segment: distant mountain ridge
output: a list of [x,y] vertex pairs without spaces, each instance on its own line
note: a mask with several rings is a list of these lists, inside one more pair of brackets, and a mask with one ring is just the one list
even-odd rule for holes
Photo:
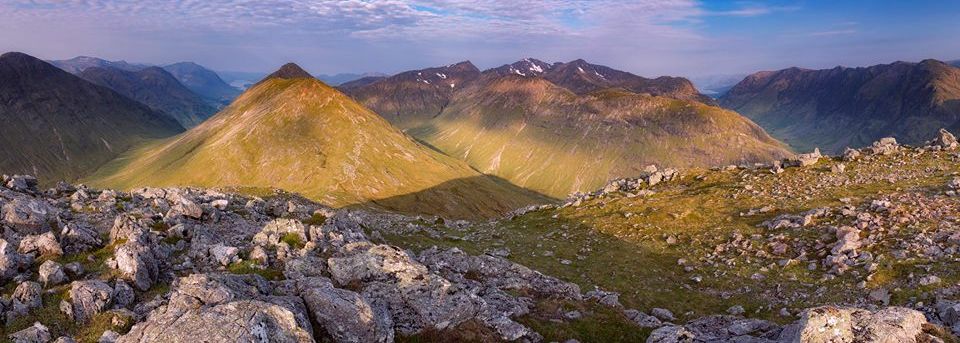
[[479,218],[500,215],[517,208],[549,199],[479,173],[463,162],[429,149],[395,128],[382,118],[335,89],[314,78],[294,64],[288,64],[245,92],[232,104],[205,122],[181,135],[145,146],[118,159],[89,179],[89,183],[124,188],[173,185],[274,187],[301,194],[333,206],[372,206],[405,212],[443,215],[449,218]]
[[341,73],[330,75],[326,74],[322,74],[316,75],[316,79],[317,78],[332,86],[337,86],[345,83],[354,81],[366,78],[372,78],[387,77],[388,75],[384,73],[376,72],[368,72],[366,73]]
[[[227,104],[240,93],[239,89],[231,86],[222,80],[217,73],[195,63],[191,62],[179,62],[161,67],[172,75],[188,89],[217,106],[223,106]],[[70,59],[49,61],[53,65],[71,73],[77,75],[89,68],[95,67],[106,68],[114,68],[122,70],[135,72],[154,66],[146,64],[133,64],[123,61],[110,61],[94,57],[81,56]]]
[[172,75],[162,68],[158,67],[149,67],[136,71],[130,71],[122,70],[111,67],[90,67],[77,75],[86,80],[111,89],[121,94],[144,104],[156,111],[165,113],[173,117],[183,126],[187,128],[195,126],[217,112],[217,108],[209,104],[198,95],[186,88]]
[[171,136],[183,131],[183,127],[169,116],[153,111],[146,106],[104,87],[89,82],[36,58],[22,53],[12,52],[0,55],[0,120],[4,123],[0,128],[0,169],[5,173],[28,173],[44,178],[49,182],[60,180],[73,180],[86,175],[135,145],[147,140]]
[[916,145],[931,137],[942,127],[957,132],[960,128],[960,69],[936,60],[925,60],[918,63],[901,62],[857,68],[836,67],[832,69],[814,70],[795,68],[754,73],[732,88],[720,101],[723,106],[737,111],[754,120],[774,136],[803,151],[819,147],[827,152],[836,153],[847,147],[862,147],[882,137],[892,136],[904,143]]
[[736,113],[706,104],[689,82],[681,78],[648,79],[577,60],[570,63],[549,64],[535,59],[524,60],[481,72],[469,62],[406,72],[365,84],[344,84],[340,88],[408,133],[447,154],[464,160],[478,170],[554,197],[563,197],[570,193],[600,187],[609,179],[640,174],[649,165],[684,167],[774,160],[790,154],[783,145],[770,137],[759,127]]

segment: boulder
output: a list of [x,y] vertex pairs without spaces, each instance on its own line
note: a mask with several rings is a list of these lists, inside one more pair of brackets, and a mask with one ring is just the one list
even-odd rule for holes
[[50,256],[54,257],[63,255],[63,250],[55,235],[50,230],[40,235],[28,235],[21,240],[17,251],[22,254],[27,254],[34,253],[41,256]]
[[938,132],[937,136],[931,141],[929,145],[939,146],[941,148],[946,150],[950,150],[954,149],[958,147],[958,141],[956,137],[951,133],[945,129],[941,128]]
[[14,191],[32,193],[36,193],[40,191],[37,188],[38,184],[38,180],[34,177],[29,175],[14,175],[6,182],[6,186]]
[[11,298],[14,303],[18,303],[29,309],[33,309],[42,307],[42,299],[41,295],[43,287],[39,283],[31,281],[25,281],[18,284],[13,293]]
[[120,308],[124,308],[134,304],[136,296],[134,289],[130,285],[125,282],[121,280],[117,280],[113,288],[112,298],[113,306]]
[[38,274],[38,281],[44,284],[45,287],[61,284],[68,280],[62,265],[52,260],[47,260],[39,267]]
[[48,328],[39,322],[35,322],[33,325],[27,328],[11,334],[7,337],[14,343],[48,343],[51,339],[51,334]]
[[166,260],[166,255],[162,253],[157,246],[134,241],[125,243],[117,247],[115,251],[115,258],[120,278],[129,281],[138,289],[142,291],[148,290],[152,285],[158,281],[161,275],[161,269]]
[[681,326],[673,325],[667,325],[659,328],[651,332],[646,341],[646,343],[693,343],[699,341],[695,341],[695,335]]
[[289,296],[273,296],[270,284],[258,275],[206,274],[195,274],[175,280],[168,304],[153,309],[146,320],[133,326],[129,333],[120,337],[117,342],[197,342],[197,333],[203,333],[203,342],[313,342],[313,329],[305,306],[299,297]]
[[922,326],[928,322],[922,313],[915,310],[899,307],[889,307],[873,312],[860,309],[825,306],[805,310],[801,319],[783,330],[780,340],[786,342],[808,342],[812,343],[843,342],[915,342],[921,337],[925,337]]
[[274,246],[281,242],[281,239],[288,234],[294,234],[303,242],[308,242],[308,233],[307,228],[302,222],[291,219],[276,219],[269,222],[253,237],[253,241],[258,244],[266,246]]
[[50,229],[49,222],[56,217],[56,210],[48,204],[45,200],[28,197],[18,197],[3,205],[2,211],[4,221],[18,232],[22,234],[38,234]]
[[0,238],[0,281],[5,281],[10,279],[17,275],[24,262],[24,258],[17,252],[15,248],[4,239]]
[[217,244],[209,248],[209,254],[212,259],[220,264],[220,265],[227,266],[234,262],[238,260],[239,249],[235,247],[225,246],[222,244]]
[[327,280],[300,293],[315,322],[319,326],[315,329],[323,329],[336,342],[394,342],[392,319],[388,310],[371,305],[367,299],[352,291],[336,288]]
[[75,254],[101,247],[103,243],[99,235],[95,229],[85,224],[74,222],[70,222],[65,225],[61,231],[61,245],[64,252],[68,254]]
[[201,219],[204,210],[195,202],[185,196],[176,193],[174,194],[168,194],[167,197],[170,201],[172,205],[166,216],[168,218],[172,218],[185,217],[195,219]]
[[816,148],[813,152],[801,154],[795,156],[786,160],[784,164],[785,166],[800,167],[804,167],[812,165],[817,163],[822,156],[818,148]]
[[85,280],[83,281],[74,281],[71,285],[68,295],[69,301],[65,300],[61,305],[61,310],[67,314],[71,319],[78,322],[85,323],[95,315],[109,309],[112,304],[112,296],[115,290],[104,282],[99,280]]
[[872,154],[877,155],[888,155],[893,153],[899,150],[899,146],[895,138],[891,137],[885,137],[873,143],[872,146],[868,147]]

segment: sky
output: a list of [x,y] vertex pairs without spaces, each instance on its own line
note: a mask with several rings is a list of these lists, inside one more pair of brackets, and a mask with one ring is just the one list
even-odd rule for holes
[[945,60],[960,59],[960,1],[858,1],[854,0],[812,1],[576,0],[530,1],[454,0],[347,0],[341,1],[283,0],[1,0],[0,7],[0,51],[20,51],[45,59],[63,59],[81,55],[154,64],[193,61],[217,70],[266,72],[292,60],[313,73],[382,72],[390,73],[469,60],[482,69],[532,57],[551,62],[582,59],[650,77],[663,75],[698,76],[746,73],[790,67],[827,68],[839,65],[858,66],[933,58]]

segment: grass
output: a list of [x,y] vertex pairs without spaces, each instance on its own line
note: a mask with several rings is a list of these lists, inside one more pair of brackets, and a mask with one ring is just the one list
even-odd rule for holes
[[283,275],[282,271],[268,267],[264,267],[257,265],[254,261],[243,260],[245,261],[236,262],[228,266],[227,269],[230,273],[237,274],[256,274],[261,276],[268,280],[279,280],[283,279]]
[[304,248],[305,244],[299,234],[290,232],[292,233],[287,233],[282,236],[280,240],[288,245],[292,248],[298,250]]
[[323,214],[317,213],[313,213],[310,218],[308,218],[302,221],[303,223],[307,225],[320,226],[324,224],[325,223],[327,218]]

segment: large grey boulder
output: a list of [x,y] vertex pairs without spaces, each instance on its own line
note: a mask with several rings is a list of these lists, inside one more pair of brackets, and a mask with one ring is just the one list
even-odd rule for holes
[[67,277],[62,266],[58,263],[52,260],[47,260],[38,268],[38,281],[42,283],[47,287],[64,283],[67,279]]
[[17,307],[17,304],[21,305],[27,309],[34,309],[42,306],[42,299],[41,295],[42,291],[42,287],[39,283],[31,281],[25,281],[18,284],[13,293],[11,298],[15,304],[14,306]]
[[476,317],[480,310],[483,302],[476,294],[470,293],[458,287],[453,283],[433,273],[407,253],[393,246],[364,243],[353,243],[346,245],[338,255],[327,260],[330,273],[338,285],[362,285],[361,295],[375,302],[384,304],[389,308],[397,331],[404,335],[416,334],[425,330],[441,330],[449,328]]
[[309,289],[302,291],[300,294],[319,328],[322,329],[337,342],[393,342],[394,338],[392,318],[387,310],[373,305],[366,299],[355,292],[336,288],[328,281],[320,283]]
[[207,274],[195,274],[175,280],[168,304],[152,310],[146,321],[134,325],[128,334],[120,337],[116,342],[196,342],[200,333],[204,342],[313,342],[313,331],[306,308],[298,296],[273,296],[271,286],[264,278],[254,275]]
[[147,229],[134,218],[128,215],[121,215],[116,218],[110,233],[111,242],[116,243],[124,242],[115,248],[115,259],[120,278],[131,282],[133,286],[142,291],[146,291],[160,279],[162,271],[167,263],[168,252],[159,246],[159,238]]
[[30,193],[37,193],[38,180],[34,176],[26,175],[14,175],[7,181],[6,186],[14,191]]
[[45,343],[51,341],[51,335],[48,328],[39,322],[35,322],[33,325],[27,328],[11,334],[7,337],[14,343]]
[[16,231],[22,234],[38,234],[50,229],[49,222],[56,217],[56,210],[48,204],[45,200],[28,197],[18,197],[3,205],[2,211],[3,215],[3,220]]
[[114,290],[105,282],[98,280],[85,280],[83,281],[74,281],[71,285],[68,295],[69,299],[63,301],[60,305],[62,311],[75,321],[85,323],[95,315],[109,309],[112,304],[112,297]]
[[888,307],[875,312],[860,309],[827,306],[809,309],[805,311],[801,319],[784,329],[780,340],[786,342],[807,342],[811,343],[844,342],[915,342],[927,336],[923,331],[922,326],[927,323],[925,316],[920,311],[899,307]]
[[61,246],[53,232],[48,231],[39,235],[28,235],[21,240],[17,251],[22,254],[26,254],[33,253],[42,256],[60,256],[64,254]]
[[68,254],[74,254],[83,252],[100,247],[104,244],[95,229],[85,224],[74,222],[70,222],[65,225],[61,231],[61,246],[64,252]]
[[24,258],[17,252],[15,247],[3,238],[0,238],[0,281],[5,281],[10,279],[17,275],[21,267],[24,263]]

